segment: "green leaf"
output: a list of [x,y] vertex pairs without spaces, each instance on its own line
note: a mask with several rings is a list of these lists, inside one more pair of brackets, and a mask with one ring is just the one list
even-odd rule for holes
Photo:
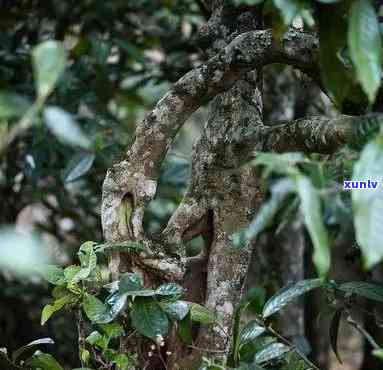
[[91,168],[94,162],[95,158],[95,154],[88,152],[81,152],[83,153],[78,153],[72,157],[65,169],[63,173],[63,180],[66,184],[77,180],[84,176]]
[[191,345],[193,342],[191,327],[191,321],[189,313],[185,318],[178,323],[178,329],[177,333],[178,335],[184,343]]
[[252,222],[250,224],[245,233],[247,239],[250,240],[255,238],[271,224],[275,216],[282,206],[283,202],[293,189],[293,182],[287,178],[279,181],[271,187],[271,196],[269,200],[264,203]]
[[25,98],[17,94],[4,92],[0,92],[0,119],[8,119],[14,117],[20,117],[24,115],[31,105],[29,101]]
[[50,283],[56,285],[60,285],[65,283],[65,278],[63,269],[55,265],[46,265],[41,271],[42,277]]
[[189,305],[187,302],[179,300],[179,301],[172,303],[160,303],[160,304],[162,308],[168,315],[172,320],[175,320],[179,321],[184,319],[189,312]]
[[108,310],[107,306],[95,296],[89,294],[85,294],[83,301],[83,308],[89,320],[95,323],[108,323],[113,320],[113,318]]
[[333,350],[339,362],[342,363],[342,362],[339,355],[337,345],[339,328],[341,316],[344,310],[343,306],[335,312],[331,321],[329,332],[330,332],[330,343]]
[[41,353],[40,353],[33,356],[28,363],[32,368],[32,369],[39,370],[63,370],[63,369],[57,361],[56,361],[54,357],[49,354]]
[[98,347],[103,350],[104,350],[108,347],[109,341],[109,339],[105,336],[96,331],[93,331],[85,340],[87,341],[86,342],[93,346]]
[[328,273],[330,266],[330,256],[329,243],[326,229],[324,225],[320,199],[317,191],[308,177],[300,175],[297,178],[297,190],[301,203],[301,208],[304,217],[304,221],[310,235],[314,249],[313,261],[320,276],[324,276]]
[[109,252],[110,250],[129,251],[140,251],[145,250],[145,248],[141,242],[133,241],[122,241],[118,242],[108,242],[100,244],[95,247],[96,252],[99,253]]
[[355,294],[362,296],[368,299],[380,302],[383,302],[383,285],[369,282],[361,281],[354,282],[349,282],[341,284],[338,288],[342,291],[346,293]]
[[66,305],[73,302],[75,298],[74,294],[69,294],[67,295],[54,301],[53,304],[49,304],[44,307],[42,312],[41,319],[41,325],[44,325],[50,318],[53,314],[60,310]]
[[351,11],[348,34],[348,43],[351,59],[356,69],[357,77],[363,88],[369,98],[370,102],[373,102],[380,85],[382,69],[381,68],[382,60],[381,37],[378,19],[373,4],[368,0],[355,0],[351,6]]
[[339,56],[341,52],[345,47],[347,42],[347,19],[344,15],[344,4],[334,6],[322,6],[319,15],[319,40],[320,42],[319,57],[321,68],[321,76],[325,87],[330,93],[341,110],[343,101],[347,96],[353,84],[352,78],[343,61]]
[[169,296],[180,295],[183,293],[183,289],[180,285],[173,283],[166,283],[168,284],[163,284],[157,288],[156,293],[158,295],[165,296]]
[[169,322],[168,318],[166,314],[157,303],[155,300],[146,298],[139,297],[134,300],[132,310],[130,315],[131,317],[132,326],[141,334],[151,339],[155,339],[157,335],[165,336],[168,332],[169,328]]
[[44,109],[44,118],[47,126],[57,138],[66,143],[86,149],[89,149],[91,145],[89,138],[85,135],[80,127],[74,120],[70,114],[60,108],[51,106]]
[[140,276],[136,274],[130,273],[126,273],[122,275],[119,285],[119,294],[126,294],[130,296],[154,296],[156,293],[156,291],[151,289],[147,289],[143,287],[143,282]]
[[67,54],[65,49],[62,43],[53,40],[49,40],[42,43],[35,47],[32,52],[32,57],[37,91],[39,97],[46,97],[52,90],[65,69]]
[[75,276],[81,271],[81,267],[76,265],[71,265],[67,267],[64,270],[65,281],[69,283],[73,282]]
[[278,359],[291,350],[291,348],[282,343],[271,343],[264,348],[255,355],[254,360],[256,364],[263,364],[272,360]]
[[35,347],[41,345],[50,344],[54,344],[54,341],[50,338],[42,338],[31,342],[24,346],[18,349],[12,353],[12,359],[14,362],[23,355],[23,358],[25,358],[25,354],[31,350],[35,351]]
[[362,251],[366,268],[370,268],[379,262],[383,256],[383,137],[379,137],[365,146],[362,152],[359,160],[355,163],[352,178],[353,181],[377,181],[377,185],[376,189],[357,189],[351,191],[352,202],[354,218],[354,224],[356,235],[356,239]]
[[192,321],[199,322],[203,324],[212,324],[216,322],[217,322],[217,318],[215,314],[207,308],[203,306],[196,303],[191,303],[190,306],[190,317]]
[[119,354],[115,357],[114,361],[117,367],[117,370],[126,370],[130,369],[129,365],[132,365],[130,358],[125,354]]
[[264,307],[262,315],[264,319],[268,317],[277,312],[298,297],[314,289],[321,287],[323,284],[323,279],[310,279],[308,280],[303,280],[296,283],[291,284],[285,287],[280,290],[267,301]]
[[124,333],[124,328],[120,324],[116,322],[111,322],[113,323],[104,324],[100,324],[99,326],[102,331],[103,332],[110,338],[116,338],[123,335]]
[[259,325],[257,321],[253,320],[252,320],[242,329],[239,338],[239,344],[240,346],[252,341],[261,335],[266,331],[265,327]]

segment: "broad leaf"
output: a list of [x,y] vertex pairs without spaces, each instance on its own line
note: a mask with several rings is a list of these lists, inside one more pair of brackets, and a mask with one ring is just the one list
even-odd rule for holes
[[86,340],[86,342],[93,346],[98,347],[103,350],[104,350],[108,347],[109,339],[105,336],[96,331],[93,331],[85,340]]
[[35,355],[28,361],[28,365],[29,365],[35,370],[63,370],[63,369],[60,365],[55,359],[54,357],[49,354],[41,353]]
[[329,331],[330,331],[330,343],[333,350],[339,362],[342,363],[338,351],[337,343],[338,341],[338,335],[340,322],[342,314],[344,310],[344,308],[339,308],[334,314],[331,323]]
[[185,318],[178,323],[178,329],[177,333],[178,335],[184,343],[191,345],[193,342],[191,327],[191,321],[189,313]]
[[88,152],[83,152],[77,154],[70,160],[63,173],[63,182],[68,183],[75,181],[79,179],[87,173],[91,168],[94,162],[95,158],[95,154]]
[[241,331],[239,339],[239,344],[242,345],[252,341],[261,335],[266,331],[265,327],[259,325],[257,321],[253,320],[248,323],[247,324]]
[[99,326],[104,333],[110,338],[116,338],[124,334],[124,328],[120,324],[116,322],[111,322],[113,323],[104,324],[100,324]]
[[61,268],[55,265],[46,265],[41,271],[42,277],[50,283],[56,285],[64,284],[65,282],[64,270]]
[[151,289],[147,289],[143,287],[143,282],[140,276],[136,274],[132,273],[126,273],[122,275],[119,285],[119,294],[125,294],[131,296],[154,296],[156,293],[156,291]]
[[165,336],[168,332],[169,328],[169,320],[166,314],[157,303],[154,299],[137,297],[134,301],[132,310],[130,315],[131,319],[132,326],[141,334],[151,339],[155,339],[157,335]]
[[371,300],[383,302],[383,285],[369,282],[360,281],[356,282],[348,282],[342,284],[337,288],[346,293],[359,295]]
[[73,302],[75,300],[75,296],[72,294],[68,294],[56,300],[51,304],[46,305],[43,309],[42,311],[41,320],[41,325],[43,325],[49,320],[52,315],[63,308],[68,304]]
[[7,119],[15,117],[19,117],[23,116],[30,106],[31,105],[29,101],[23,97],[19,95],[11,93],[4,92],[0,92],[0,119]]
[[254,360],[256,364],[263,364],[268,362],[274,360],[278,359],[291,350],[291,348],[282,343],[271,343],[264,348],[255,355]]
[[356,233],[356,239],[362,251],[366,268],[370,268],[380,261],[383,256],[383,137],[379,137],[365,146],[358,161],[354,166],[353,175],[353,181],[376,181],[376,189],[358,189],[352,190],[352,202],[354,217],[354,225]]
[[342,107],[342,102],[347,96],[353,84],[351,77],[342,60],[339,56],[340,52],[345,48],[347,41],[347,20],[344,16],[344,5],[342,4],[336,6],[332,5],[328,6],[322,6],[319,15],[319,38],[320,42],[319,57],[321,68],[321,74],[324,85],[333,97],[339,107]]
[[363,88],[369,98],[370,102],[373,102],[380,85],[382,71],[381,67],[382,61],[382,51],[381,36],[378,19],[373,4],[368,0],[355,0],[351,6],[351,14],[349,22],[348,41],[350,56],[356,69],[357,77]]
[[52,90],[57,81],[62,74],[64,72],[67,58],[65,49],[62,43],[50,40],[42,43],[35,47],[32,52],[33,66],[37,90],[39,97],[46,97]]
[[83,148],[88,149],[91,145],[89,138],[85,135],[80,127],[74,120],[70,114],[60,108],[51,106],[53,107],[47,107],[44,111],[44,118],[47,126],[57,138],[66,143]]
[[300,296],[314,289],[321,287],[323,284],[323,279],[311,279],[309,280],[303,280],[289,285],[279,291],[267,301],[264,307],[262,317],[266,318],[277,312],[294,300]]
[[320,276],[326,275],[328,273],[330,266],[330,254],[328,237],[326,229],[324,225],[320,199],[317,191],[308,177],[300,175],[297,178],[297,190],[301,203],[301,209],[304,217],[304,221],[310,235],[314,248],[313,261]]
[[248,227],[245,233],[247,240],[250,240],[255,238],[271,224],[275,216],[282,206],[283,202],[293,189],[293,182],[287,178],[279,181],[271,187],[271,195],[270,199],[263,204],[253,220]]
[[107,306],[95,296],[89,294],[85,294],[83,301],[83,307],[86,314],[90,321],[97,323],[107,323],[113,320],[113,318],[108,310]]
[[172,320],[176,320],[179,321],[184,319],[189,312],[189,304],[186,302],[181,300],[173,303],[162,303],[160,304],[162,308],[168,315]]

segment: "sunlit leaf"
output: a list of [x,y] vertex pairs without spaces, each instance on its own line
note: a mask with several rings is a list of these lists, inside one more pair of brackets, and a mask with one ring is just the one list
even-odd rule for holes
[[179,321],[184,319],[189,312],[190,307],[188,303],[184,301],[176,301],[178,302],[170,303],[162,303],[160,304],[162,308],[168,315],[171,319]]
[[264,307],[262,317],[267,318],[280,310],[288,304],[300,296],[310,291],[323,285],[323,279],[310,279],[308,280],[303,280],[296,283],[291,284],[285,287],[280,290],[267,301]]
[[44,111],[44,116],[46,124],[51,131],[56,136],[61,140],[66,143],[83,148],[88,149],[91,145],[89,138],[84,134],[82,130],[69,113],[60,108],[51,106],[52,107],[47,107]]
[[354,218],[354,225],[356,233],[356,239],[362,251],[366,268],[371,268],[383,258],[383,137],[380,137],[366,145],[361,154],[360,158],[355,164],[352,179],[354,181],[374,182],[377,188],[357,189],[352,190],[352,203]]
[[41,318],[41,325],[43,325],[49,320],[52,315],[63,308],[68,304],[73,302],[75,298],[72,294],[68,294],[56,300],[51,304],[49,304],[44,307],[42,311]]
[[327,232],[323,222],[323,217],[319,195],[309,178],[305,176],[297,176],[297,190],[301,203],[301,209],[304,217],[304,221],[310,235],[314,248],[313,261],[319,275],[323,276],[328,273],[330,266],[330,255],[329,242]]
[[257,321],[253,320],[246,324],[246,325],[241,331],[239,339],[240,346],[248,342],[252,341],[261,335],[266,331],[265,327],[261,326]]
[[368,0],[355,0],[351,6],[351,14],[349,22],[348,41],[350,56],[355,66],[358,79],[369,98],[370,102],[374,101],[381,82],[381,78],[382,70],[381,66],[382,62],[382,49],[381,36],[378,19],[373,4]]
[[63,370],[63,369],[60,365],[55,359],[54,357],[49,354],[43,353],[39,353],[35,355],[28,361],[28,365],[32,366],[33,369],[46,370]]
[[70,160],[63,173],[63,179],[65,183],[69,183],[77,180],[85,175],[91,168],[93,164],[95,159],[95,155],[89,152],[77,153],[71,160]]
[[211,311],[207,308],[203,306],[196,303],[191,303],[190,306],[190,317],[192,321],[199,322],[205,324],[211,324],[216,322],[217,320],[217,316]]
[[273,360],[277,359],[281,357],[291,350],[291,348],[282,343],[271,343],[264,348],[255,355],[254,360],[256,364],[263,364],[272,360]]
[[39,96],[43,97],[47,95],[51,92],[60,76],[61,76],[65,69],[67,54],[63,44],[57,41],[52,40],[48,40],[35,47],[32,52],[32,57],[37,91]]
[[50,344],[54,344],[54,341],[50,338],[42,338],[31,342],[24,346],[16,350],[12,353],[12,358],[14,362],[22,356],[25,358],[26,353],[30,353],[31,350],[35,351],[36,350],[35,346]]

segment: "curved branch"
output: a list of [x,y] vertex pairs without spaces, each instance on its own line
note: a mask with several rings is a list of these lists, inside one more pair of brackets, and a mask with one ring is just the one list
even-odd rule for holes
[[256,138],[253,142],[257,151],[274,151],[279,152],[294,151],[313,152],[327,154],[331,154],[345,144],[354,144],[361,143],[372,134],[378,131],[383,122],[383,114],[373,114],[375,115],[357,116],[342,116],[334,118],[319,116],[301,119],[281,125],[269,127],[267,126],[260,126],[257,133]]
[[134,200],[134,209],[131,216],[133,236],[138,239],[143,236],[142,222],[145,205],[155,196],[159,168],[166,153],[172,141],[179,129],[186,120],[196,109],[219,93],[228,89],[242,76],[249,71],[267,64],[276,63],[285,63],[290,64],[313,76],[317,76],[317,39],[311,35],[295,31],[287,32],[279,43],[274,42],[271,30],[246,32],[237,37],[219,53],[204,64],[188,73],[179,80],[137,127],[135,142],[127,153],[127,159],[117,164],[108,172],[103,185],[102,222],[105,238],[110,241],[126,239],[126,235],[122,235],[119,226],[119,208],[124,195],[131,194]]

